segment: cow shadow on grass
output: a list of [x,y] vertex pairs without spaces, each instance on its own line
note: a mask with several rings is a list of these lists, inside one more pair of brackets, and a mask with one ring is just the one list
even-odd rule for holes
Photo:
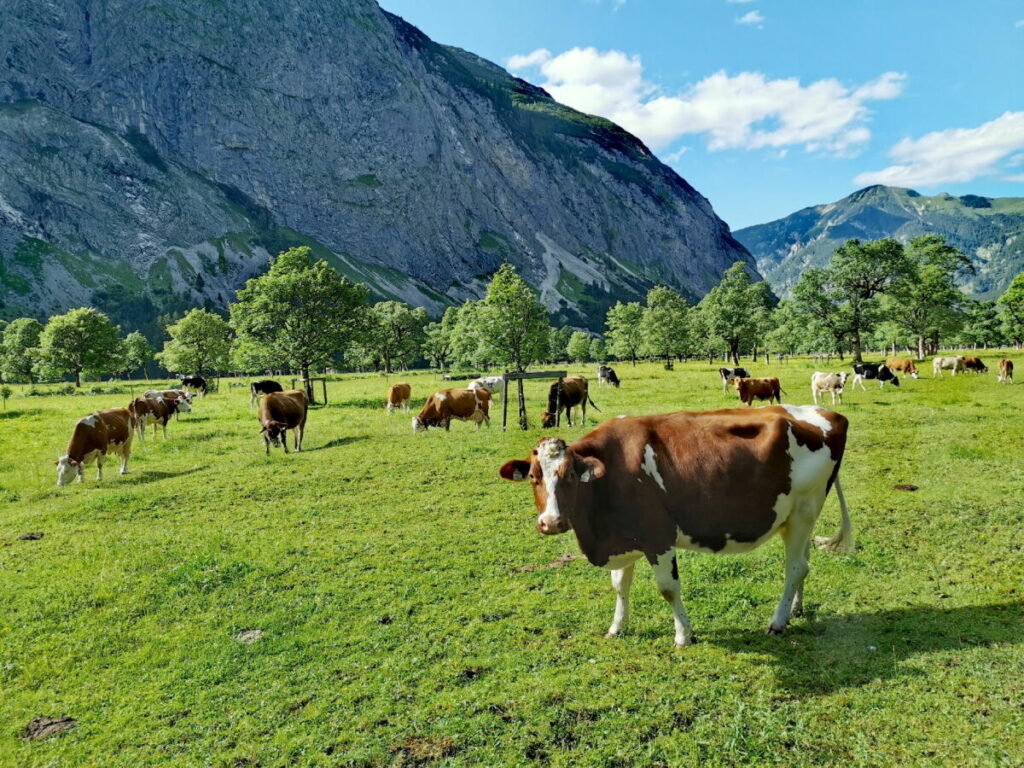
[[369,439],[369,435],[357,435],[353,436],[348,436],[334,439],[322,445],[310,448],[303,448],[303,453],[312,452],[322,450],[329,449],[346,445],[356,442]]
[[133,484],[146,484],[163,480],[186,476],[198,473],[207,469],[207,466],[199,466],[176,472],[159,470],[147,469],[136,471],[131,468],[128,477]]
[[919,605],[876,612],[862,612],[837,616],[820,616],[795,620],[785,635],[772,637],[743,630],[728,630],[710,635],[708,641],[738,653],[755,654],[774,666],[779,684],[793,692],[806,695],[826,694],[846,688],[857,687],[879,680],[927,675],[908,662],[931,653],[992,647],[998,644],[1016,644],[1024,642],[1024,601],[1009,601],[999,603],[949,608]]
[[328,403],[328,407],[335,408],[355,408],[379,410],[383,412],[385,409],[386,401],[384,397],[366,397]]

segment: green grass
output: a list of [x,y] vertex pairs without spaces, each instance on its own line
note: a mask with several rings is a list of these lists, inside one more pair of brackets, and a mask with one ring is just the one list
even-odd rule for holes
[[[857,553],[838,556],[815,552],[807,585],[808,612],[782,638],[763,635],[782,584],[781,545],[774,541],[748,556],[681,555],[684,600],[701,643],[675,651],[671,616],[645,567],[638,568],[630,629],[616,641],[602,639],[614,609],[608,574],[580,560],[543,567],[577,548],[574,538],[537,535],[529,488],[496,477],[501,462],[526,455],[541,433],[454,424],[450,433],[411,434],[408,414],[387,416],[381,406],[388,383],[408,379],[417,405],[442,383],[433,375],[345,376],[329,385],[330,406],[311,410],[304,453],[266,457],[245,389],[223,387],[169,427],[167,438],[136,443],[129,474],[120,478],[109,463],[105,480],[57,489],[52,461],[61,453],[75,419],[95,409],[124,405],[128,395],[26,397],[17,388],[0,420],[0,766],[445,766],[1020,765],[1024,757],[1023,464],[1024,386],[998,386],[993,375],[907,381],[899,390],[849,392],[842,410],[852,421],[843,479],[858,538]],[[731,406],[711,365],[689,363],[668,374],[654,365],[618,365],[622,389],[594,388],[600,416]],[[780,376],[792,402],[807,402],[810,361],[750,367]],[[22,742],[18,732],[38,715],[74,717],[79,727],[45,742]],[[817,533],[831,535],[839,521],[836,501],[829,498]],[[532,383],[526,393],[535,425],[543,384]],[[249,628],[266,634],[249,646],[232,637]],[[18,539],[30,530],[46,534],[37,542]],[[920,486],[916,492],[892,490],[898,482]]]

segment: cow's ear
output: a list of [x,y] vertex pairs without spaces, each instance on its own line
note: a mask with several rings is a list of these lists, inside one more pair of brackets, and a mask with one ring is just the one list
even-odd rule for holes
[[579,466],[580,480],[585,483],[590,482],[593,480],[602,478],[605,474],[605,465],[601,460],[594,457],[579,457]]
[[511,481],[521,481],[526,478],[530,470],[530,462],[522,460],[512,460],[507,462],[500,468],[499,473],[502,478]]

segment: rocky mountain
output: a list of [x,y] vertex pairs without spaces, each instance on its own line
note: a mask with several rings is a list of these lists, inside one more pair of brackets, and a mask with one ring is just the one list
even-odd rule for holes
[[40,314],[91,302],[130,326],[163,312],[197,304],[222,305],[280,249],[306,243],[340,271],[368,284],[376,295],[404,299],[432,310],[480,293],[488,276],[505,260],[518,266],[560,320],[596,326],[613,300],[639,297],[654,282],[664,282],[698,298],[736,261],[754,262],[699,193],[651,154],[640,141],[608,121],[573,111],[553,101],[545,91],[466,51],[439,45],[371,0],[242,0],[184,3],[143,0],[6,0],[0,30],[0,312]]
[[780,296],[787,296],[805,269],[826,265],[839,245],[852,238],[864,240],[892,237],[905,242],[924,233],[941,235],[972,259],[977,273],[965,277],[962,288],[974,298],[994,299],[1003,293],[1015,275],[1024,270],[1024,198],[991,198],[973,195],[956,197],[946,194],[923,196],[913,190],[876,185],[862,189],[835,203],[810,207],[775,221],[738,230],[735,235],[755,257],[758,268]]

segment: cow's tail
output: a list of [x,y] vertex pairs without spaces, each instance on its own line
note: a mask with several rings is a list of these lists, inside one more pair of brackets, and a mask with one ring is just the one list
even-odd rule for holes
[[841,526],[835,535],[831,537],[814,537],[815,545],[833,552],[854,552],[855,544],[852,523],[844,495],[842,491],[838,474],[835,478],[834,484],[841,511]]
[[587,399],[590,406],[595,410],[601,413],[601,409],[597,407],[593,400],[591,398],[588,389],[587,395]]

